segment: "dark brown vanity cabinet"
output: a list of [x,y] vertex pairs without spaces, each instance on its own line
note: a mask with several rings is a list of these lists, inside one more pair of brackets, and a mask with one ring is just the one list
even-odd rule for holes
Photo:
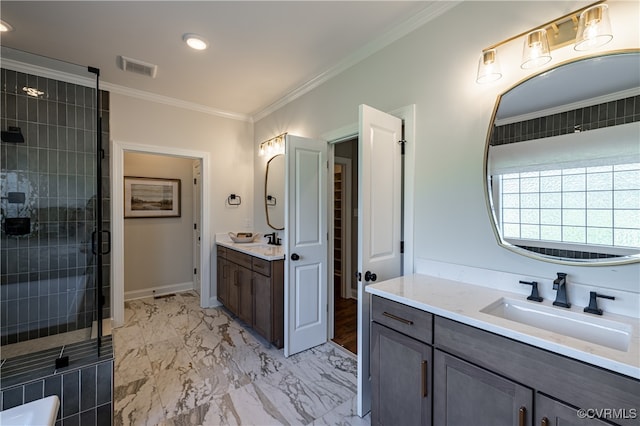
[[218,300],[233,314],[278,348],[282,348],[284,344],[284,260],[267,261],[223,246],[217,246],[217,276]]
[[[510,426],[571,426],[640,425],[640,381],[542,349],[376,296],[372,296],[371,374],[372,378],[372,424],[387,424],[395,405],[398,418],[412,419],[401,424],[461,426],[473,425]],[[423,359],[428,361],[432,351],[433,362],[427,370],[428,399],[418,401],[413,398],[421,378],[426,376],[417,362],[419,350],[424,350]],[[406,402],[397,402],[393,393],[399,393]],[[607,421],[597,419],[599,412]],[[588,410],[582,415],[580,409]]]

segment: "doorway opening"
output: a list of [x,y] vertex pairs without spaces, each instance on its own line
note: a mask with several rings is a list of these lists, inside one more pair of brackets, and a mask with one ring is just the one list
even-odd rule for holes
[[[144,214],[134,218],[124,218],[124,299],[129,300],[167,295],[193,290],[200,294],[200,272],[198,257],[200,248],[197,242],[201,220],[199,187],[198,183],[200,166],[200,159],[164,154],[126,151],[124,155],[124,176],[144,177],[153,183],[153,179],[172,179],[177,183],[176,215],[164,217],[152,217]],[[150,190],[146,191],[138,196],[147,196]],[[148,197],[157,197],[156,193],[150,193]]]
[[[200,270],[196,270],[197,277],[193,277],[173,288],[167,286],[157,293],[171,293],[191,289],[196,278],[200,284],[200,303],[202,307],[211,306],[216,303],[211,298],[210,283],[210,264],[209,260],[210,244],[210,227],[209,170],[209,153],[198,151],[138,144],[118,141],[113,140],[112,145],[112,182],[113,200],[111,213],[112,219],[112,270],[113,274],[112,293],[112,317],[115,327],[124,324],[125,276],[124,254],[125,250],[125,221],[123,216],[124,206],[124,161],[125,153],[152,154],[160,156],[187,159],[193,163],[199,163],[199,173],[201,177],[199,188],[192,190],[197,193],[199,208],[193,209],[200,227],[200,253],[194,253],[194,263],[200,265]],[[191,171],[187,171],[185,177],[185,184],[193,185]],[[185,247],[184,251],[191,252],[192,247]],[[142,290],[138,295],[143,297],[146,290]]]
[[330,250],[332,267],[333,296],[330,300],[330,312],[333,312],[333,330],[331,330],[332,341],[357,355],[357,281],[356,277],[358,229],[357,224],[358,178],[358,138],[353,138],[334,145],[334,166],[332,178],[333,185],[331,209],[333,229],[332,249]]

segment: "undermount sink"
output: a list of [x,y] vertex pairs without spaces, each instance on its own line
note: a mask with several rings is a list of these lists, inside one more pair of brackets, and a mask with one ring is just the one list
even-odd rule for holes
[[508,298],[502,298],[480,310],[480,312],[542,329],[614,349],[622,351],[628,350],[632,329],[631,325],[591,315],[538,304],[533,302]]

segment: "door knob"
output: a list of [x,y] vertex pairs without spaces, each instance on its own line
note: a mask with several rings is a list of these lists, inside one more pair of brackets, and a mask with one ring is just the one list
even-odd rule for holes
[[377,279],[377,275],[374,273],[369,272],[371,271],[366,271],[365,274],[365,282],[369,282],[370,281],[375,282]]
[[292,261],[298,261],[300,258],[300,256],[296,253],[292,253],[290,257]]

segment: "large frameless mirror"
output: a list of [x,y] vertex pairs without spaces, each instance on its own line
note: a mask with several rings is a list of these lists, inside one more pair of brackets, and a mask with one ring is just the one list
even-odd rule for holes
[[531,257],[559,263],[597,265],[640,261],[640,91],[640,52],[635,50],[607,54],[569,62],[535,76],[515,86],[499,97],[488,137],[485,160],[487,201],[499,243],[506,248]]
[[273,229],[278,230],[284,230],[284,215],[285,167],[285,156],[280,154],[271,158],[267,163],[265,181],[265,189],[264,200],[267,224]]

